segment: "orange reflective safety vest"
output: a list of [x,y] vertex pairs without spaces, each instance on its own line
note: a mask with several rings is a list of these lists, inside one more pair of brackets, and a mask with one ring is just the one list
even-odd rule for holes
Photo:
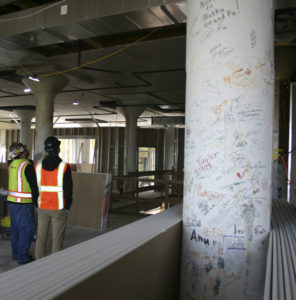
[[35,166],[38,187],[39,189],[38,206],[43,209],[60,210],[64,208],[65,202],[64,194],[63,189],[63,182],[64,174],[68,165],[68,164],[64,162],[60,162],[60,163],[56,169],[52,171],[45,170],[42,166],[42,162],[38,162]]

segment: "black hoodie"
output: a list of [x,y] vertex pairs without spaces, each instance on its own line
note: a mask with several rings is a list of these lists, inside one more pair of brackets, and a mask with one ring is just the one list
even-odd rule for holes
[[[69,210],[71,206],[72,202],[72,193],[73,187],[71,171],[70,165],[68,165],[65,172],[63,180],[63,188],[65,199],[65,205],[64,209]],[[52,171],[56,169],[62,160],[57,154],[50,154],[44,158],[42,162],[42,166],[45,170],[50,171]]]

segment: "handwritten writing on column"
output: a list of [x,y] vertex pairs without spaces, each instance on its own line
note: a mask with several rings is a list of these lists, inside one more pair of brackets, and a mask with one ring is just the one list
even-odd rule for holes
[[218,105],[216,105],[211,108],[213,112],[216,116],[217,120],[216,118],[217,121],[221,121],[221,114],[223,110],[223,106],[224,108],[225,106],[228,102],[229,101],[225,100],[223,102]]
[[234,86],[239,87],[255,87],[258,83],[258,77],[263,75],[266,71],[264,67],[266,67],[266,63],[261,61],[255,60],[250,58],[243,63],[243,64],[230,61],[226,63],[226,67],[228,68],[229,72],[223,78],[224,85],[230,87]]
[[209,154],[205,157],[203,157],[199,156],[197,160],[198,167],[197,168],[194,172],[198,175],[203,172],[208,170],[212,169],[213,166],[212,165],[213,161],[216,159],[219,152],[214,152],[216,153]]
[[230,9],[218,8],[213,8],[211,11],[207,12],[204,13],[202,17],[204,27],[206,28],[211,25],[220,24],[227,18],[235,16],[239,13],[238,12]]
[[253,31],[251,31],[250,36],[251,44],[251,48],[254,48],[256,45],[256,33],[253,29]]
[[200,3],[200,8],[201,10],[205,10],[209,11],[208,10],[213,8],[213,5],[216,0],[201,0]]
[[224,238],[224,243],[227,249],[230,250],[246,250],[245,241],[245,236],[235,236],[225,235]]
[[224,197],[224,195],[220,193],[207,190],[206,190],[202,188],[202,184],[198,184],[198,196],[207,198],[209,200],[219,201],[223,199]]
[[220,43],[211,48],[209,52],[213,58],[217,58],[215,57],[222,58],[226,57],[230,54],[236,49],[234,48],[230,48],[225,46]]

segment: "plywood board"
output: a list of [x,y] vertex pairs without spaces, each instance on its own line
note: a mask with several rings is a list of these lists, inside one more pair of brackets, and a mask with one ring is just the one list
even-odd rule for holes
[[[101,230],[105,229],[102,225],[106,223],[106,215],[108,208],[108,203],[104,203],[109,199],[103,195],[105,195],[107,179],[109,178],[107,172],[106,174],[98,173],[90,173],[72,172],[73,184],[73,203],[69,213],[68,224],[70,225],[93,228]],[[103,215],[105,221],[103,223]]]

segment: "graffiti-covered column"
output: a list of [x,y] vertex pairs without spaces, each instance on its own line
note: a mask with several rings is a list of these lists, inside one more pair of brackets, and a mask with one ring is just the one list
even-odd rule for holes
[[182,264],[182,276],[181,299],[262,299],[263,291],[267,240],[270,227],[272,139],[273,99],[273,15],[272,1],[268,0],[218,0],[188,0],[187,47],[186,67],[187,71],[185,149],[184,207],[183,218],[184,222]]

